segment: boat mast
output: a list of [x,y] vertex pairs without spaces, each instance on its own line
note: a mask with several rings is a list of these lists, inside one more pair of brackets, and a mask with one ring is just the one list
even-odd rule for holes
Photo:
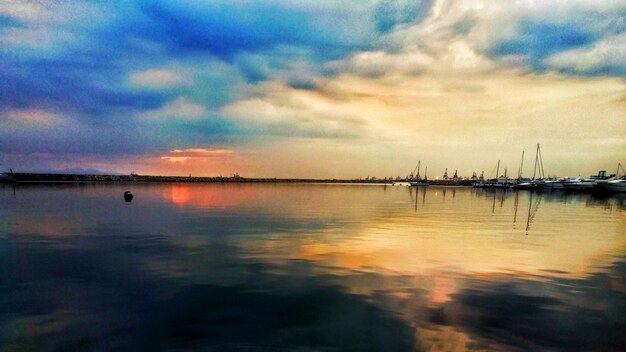
[[420,172],[421,164],[421,160],[418,160],[417,172],[416,179],[416,180],[420,180]]
[[524,159],[524,151],[522,152],[521,163],[520,168],[518,174],[518,180],[521,180],[522,176],[523,165]]
[[497,164],[496,179],[496,184],[499,178],[499,171],[500,161],[499,159]]
[[542,157],[539,145],[538,143],[538,152],[539,164],[541,168],[541,177],[544,178],[545,178],[545,174],[544,170]]
[[539,144],[537,144],[536,158],[535,161],[533,176],[533,181],[536,177],[537,170],[538,172],[539,170],[539,175],[541,179],[545,178],[545,175],[543,170],[543,166]]
[[620,168],[625,175],[626,173],[626,172],[623,167],[621,163],[618,163],[617,169],[615,175],[617,177],[619,177],[619,174]]
[[410,177],[412,178],[416,178],[415,173],[418,168],[419,164],[419,162],[417,166],[416,164],[416,167],[412,173],[411,173]]

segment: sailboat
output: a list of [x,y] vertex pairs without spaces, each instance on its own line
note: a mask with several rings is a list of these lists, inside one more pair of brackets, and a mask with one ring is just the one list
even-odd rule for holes
[[[536,155],[534,167],[533,176],[531,180],[525,180],[521,179],[521,166],[520,171],[519,183],[513,186],[516,189],[520,189],[533,190],[538,188],[540,184],[544,183],[544,174],[543,165],[539,143],[537,146]],[[539,179],[536,178],[538,171],[539,173]]]
[[428,184],[426,173],[427,175],[427,166],[425,169],[424,179],[421,179],[420,175],[421,161],[422,160],[418,161],[417,172],[414,181],[409,182],[411,186],[429,186],[429,182]]

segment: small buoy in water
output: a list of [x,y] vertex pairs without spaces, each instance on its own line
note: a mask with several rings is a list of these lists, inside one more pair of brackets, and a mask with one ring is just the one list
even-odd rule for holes
[[124,192],[124,198],[126,202],[131,202],[133,198],[133,194],[129,191],[125,191],[127,192]]

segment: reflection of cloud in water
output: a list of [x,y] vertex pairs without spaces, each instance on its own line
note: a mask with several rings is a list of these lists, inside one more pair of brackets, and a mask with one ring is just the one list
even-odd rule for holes
[[[278,274],[270,267],[238,259],[234,248],[225,246],[212,251],[176,257],[185,262],[187,275],[173,279],[145,270],[147,261],[161,259],[140,252],[120,238],[98,238],[86,248],[81,248],[80,241],[69,243],[66,249],[50,251],[43,245],[33,245],[29,248],[14,248],[19,252],[28,253],[23,266],[18,267],[14,257],[1,256],[0,264],[11,272],[18,269],[14,277],[5,277],[15,284],[1,289],[3,301],[13,304],[0,306],[5,317],[0,323],[0,343],[11,348],[52,349],[169,349],[192,348],[238,349],[245,348],[290,350],[297,349],[396,351],[414,349],[415,342],[411,329],[403,320],[361,296],[347,293],[342,287],[325,278],[302,274],[307,272],[305,263],[294,263]],[[151,250],[161,254],[178,250],[156,243]],[[223,272],[211,275],[211,270],[235,273],[233,278]],[[48,263],[44,269],[38,265],[42,262]]]
[[[622,261],[584,279],[547,278],[529,279],[512,275],[480,276],[446,272],[405,275],[383,272],[344,271],[342,276],[316,267],[314,261],[288,261],[275,265],[242,258],[240,248],[217,242],[201,247],[172,246],[166,238],[154,238],[149,245],[122,237],[95,237],[88,240],[71,237],[63,239],[66,246],[52,250],[45,244],[16,243],[11,252],[0,255],[0,265],[4,270],[3,280],[12,284],[2,287],[0,293],[7,304],[0,305],[5,318],[0,324],[0,342],[9,347],[74,349],[78,348],[127,349],[226,348],[289,349],[302,348],[350,350],[415,350],[450,351],[492,349],[501,350],[589,350],[599,346],[603,350],[624,348],[626,296],[625,286],[626,266]],[[176,275],[154,269],[163,268],[176,271]]]
[[[377,223],[361,223],[362,227],[356,228],[326,229],[323,235],[308,236],[304,234],[301,238],[288,240],[279,234],[256,241],[247,241],[241,244],[250,252],[274,261],[278,258],[288,259],[297,258],[317,261],[324,265],[352,269],[376,268],[410,274],[422,273],[442,267],[451,268],[464,272],[498,273],[503,272],[524,272],[530,275],[545,275],[547,270],[555,275],[584,276],[598,266],[611,260],[612,256],[622,248],[626,248],[626,238],[617,235],[587,236],[597,229],[592,221],[580,221],[568,224],[568,219],[556,220],[548,215],[537,219],[536,228],[544,227],[550,231],[564,231],[566,235],[554,236],[549,233],[535,236],[522,236],[514,233],[502,235],[502,228],[455,228],[443,214],[439,221],[401,217],[386,219]],[[614,231],[619,232],[619,223]],[[446,236],[436,235],[444,232]]]
[[51,237],[76,235],[80,234],[84,226],[80,220],[73,219],[69,220],[66,216],[64,216],[47,213],[45,214],[32,214],[27,216],[20,214],[15,215],[8,222],[14,226],[19,226],[19,229],[14,229],[14,233],[19,233],[23,235],[46,236],[53,236]]
[[626,347],[626,320],[623,315],[626,310],[626,293],[624,289],[626,274],[626,263],[618,262],[610,267],[607,273],[596,273],[585,279],[554,279],[550,283],[517,279],[513,277],[491,282],[468,280],[468,287],[453,296],[453,300],[442,306],[444,319],[439,324],[456,326],[473,337],[479,347],[500,349],[499,344],[520,350],[540,350],[589,351],[593,350],[614,351],[623,351]]

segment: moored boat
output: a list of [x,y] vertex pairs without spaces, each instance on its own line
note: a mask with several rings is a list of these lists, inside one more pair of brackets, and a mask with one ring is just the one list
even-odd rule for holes
[[581,179],[576,181],[565,183],[564,186],[566,191],[590,191],[594,189],[597,185],[597,181],[593,179]]
[[[606,176],[606,171],[600,171],[597,177],[596,186],[593,191],[602,192],[620,192],[626,192],[626,173],[620,162],[618,164],[617,169],[615,175]],[[622,173],[622,176],[620,176],[620,169]]]
[[568,184],[575,184],[581,180],[580,178],[576,178],[562,177],[564,178],[550,179],[543,181],[545,182],[540,182],[538,186],[540,190],[562,190],[566,189]]
[[415,176],[415,180],[411,181],[410,182],[410,186],[418,186],[425,187],[429,186],[429,183],[427,177],[427,168],[426,166],[424,176],[423,180],[420,176],[421,159],[418,163],[417,169],[417,173]]
[[521,182],[516,184],[512,186],[513,189],[524,190],[533,190],[537,188],[537,182],[533,181],[535,180],[529,180],[531,181]]
[[620,193],[622,192],[626,192],[626,176],[623,176],[622,178],[610,180],[606,180],[602,182],[597,182],[595,190],[602,192],[612,192],[610,193],[616,192]]

